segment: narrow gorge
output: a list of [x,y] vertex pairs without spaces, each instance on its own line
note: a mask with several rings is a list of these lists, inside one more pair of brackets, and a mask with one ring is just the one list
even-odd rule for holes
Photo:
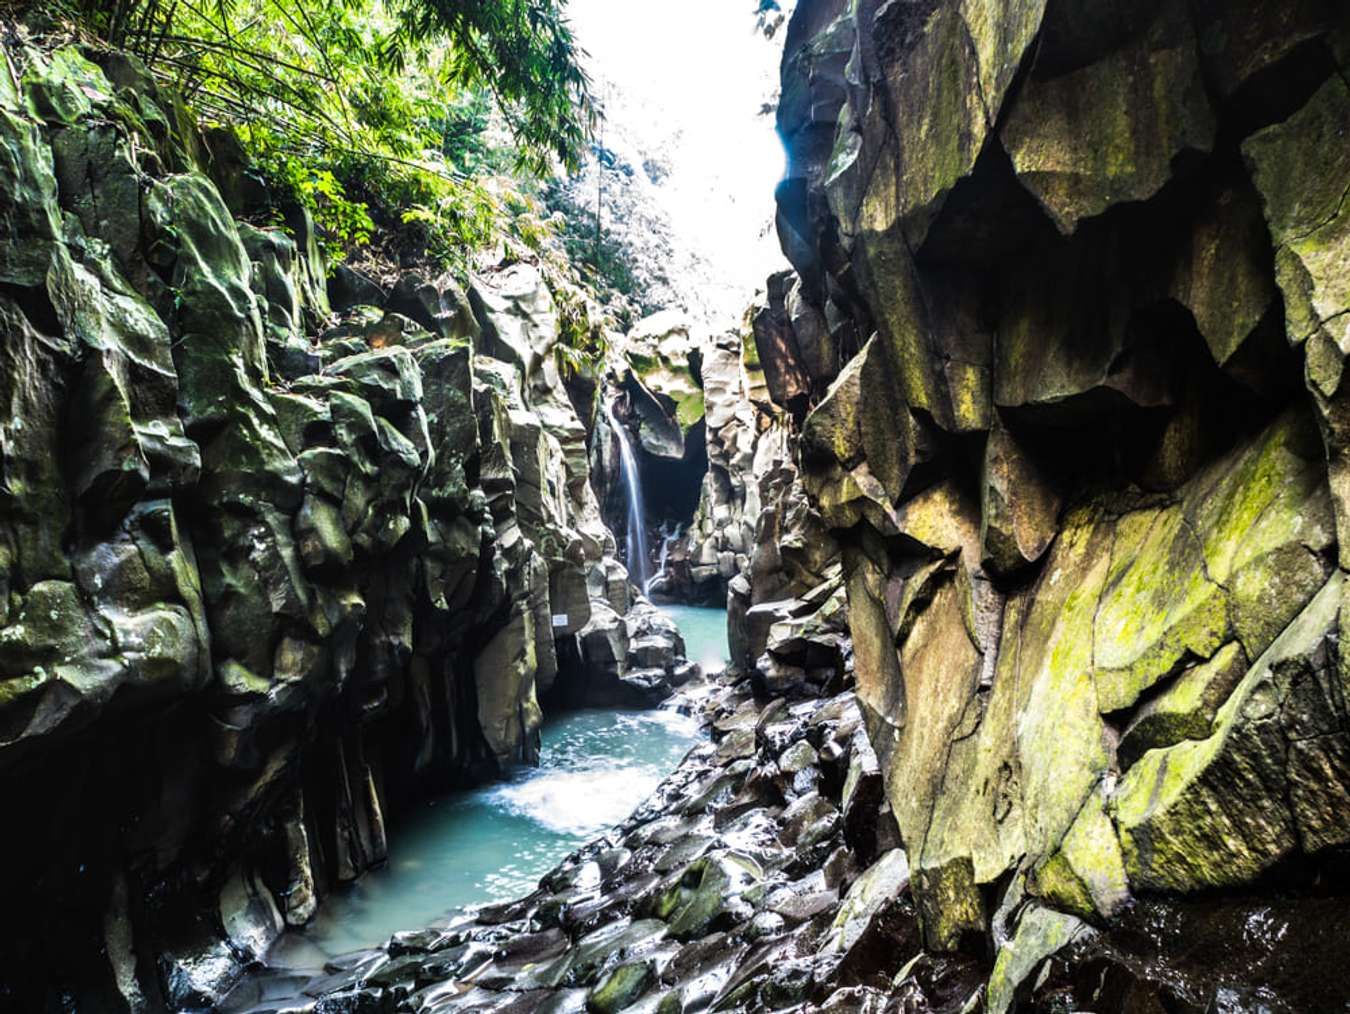
[[[0,775],[6,816],[0,842],[0,1012],[374,1014],[760,1011],[1165,1014],[1333,1012],[1350,1008],[1350,664],[1338,642],[1350,625],[1350,10],[1336,0],[769,0],[734,15],[746,66],[719,66],[712,6],[572,0],[587,58],[567,27],[568,0],[242,0],[210,7],[122,0],[0,7]],[[727,194],[690,171],[723,81],[726,102],[780,137],[787,166],[773,194]],[[752,201],[776,209],[763,287],[739,289],[756,260]],[[689,86],[660,109],[607,62],[617,45],[657,90]],[[777,68],[770,102],[751,93],[760,56]],[[673,23],[636,38],[630,16]],[[703,54],[673,43],[709,34]]]

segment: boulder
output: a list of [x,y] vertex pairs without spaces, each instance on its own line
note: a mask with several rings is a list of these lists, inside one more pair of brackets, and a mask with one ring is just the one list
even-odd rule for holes
[[644,389],[672,404],[671,414],[682,431],[686,432],[704,417],[705,401],[700,372],[703,355],[699,342],[691,333],[692,323],[676,311],[663,311],[638,321],[624,338],[623,349],[624,358]]
[[1212,734],[1145,753],[1122,779],[1111,805],[1131,882],[1148,889],[1187,890],[1244,883],[1297,849],[1323,848],[1344,842],[1350,833],[1345,822],[1347,735],[1344,717],[1324,689],[1331,660],[1326,645],[1339,632],[1342,578],[1337,573],[1254,663],[1216,714]]
[[985,449],[981,512],[981,556],[983,565],[993,574],[1009,575],[1039,560],[1052,541],[1057,531],[1060,497],[1049,480],[1002,425],[996,424],[989,434]]
[[991,1014],[1002,1014],[1015,1009],[1019,987],[1031,977],[1041,963],[1080,937],[1090,934],[1091,930],[1077,917],[1032,904],[1021,913],[1014,936],[1000,947],[989,982],[988,1007]]
[[[334,311],[341,312],[357,306],[384,306],[386,299],[385,291],[369,276],[347,264],[339,264],[334,270],[327,283],[327,292],[330,305]],[[406,286],[400,295],[405,297],[410,295]],[[404,305],[408,305],[412,300],[405,299]]]
[[479,333],[479,323],[467,297],[452,284],[442,279],[434,284],[415,272],[410,272],[400,276],[386,299],[377,302],[391,312],[403,315],[429,331],[443,338],[476,341]]
[[732,853],[723,853],[696,860],[683,870],[675,883],[655,899],[653,913],[665,922],[671,936],[681,940],[707,935],[708,931],[721,922],[735,919],[744,903],[739,896],[759,882],[763,874],[754,860]]
[[875,864],[862,873],[849,889],[832,924],[824,947],[827,952],[847,953],[865,933],[870,923],[880,910],[897,899],[909,884],[909,866],[903,850],[894,849],[879,857]]

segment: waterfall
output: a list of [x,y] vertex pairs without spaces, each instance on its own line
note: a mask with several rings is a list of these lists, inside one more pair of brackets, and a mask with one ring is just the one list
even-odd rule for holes
[[627,562],[632,582],[645,593],[649,578],[645,526],[645,509],[637,460],[626,430],[618,421],[614,414],[612,404],[606,403],[607,418],[620,446],[621,472],[628,492],[627,537]]
[[665,576],[671,546],[680,539],[683,533],[683,527],[681,523],[667,521],[662,524],[660,531],[662,538],[657,572],[649,578],[643,589],[645,594],[650,594],[652,585]]

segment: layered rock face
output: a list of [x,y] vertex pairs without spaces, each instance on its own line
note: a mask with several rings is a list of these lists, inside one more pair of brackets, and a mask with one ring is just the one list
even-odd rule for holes
[[7,946],[0,958],[0,1009],[208,1008],[284,926],[305,923],[325,890],[385,859],[388,811],[419,792],[479,780],[536,758],[542,695],[648,700],[666,693],[680,662],[678,634],[649,610],[629,615],[630,591],[589,481],[588,434],[556,370],[557,312],[538,271],[524,264],[497,271],[467,293],[406,274],[389,293],[351,271],[339,271],[328,294],[312,225],[299,213],[286,229],[245,225],[259,186],[239,170],[228,135],[199,135],[185,109],[134,64],[111,56],[101,69],[70,49],[0,67],[0,405],[0,773],[9,832],[0,848]]
[[[910,889],[926,950],[993,955],[988,1010],[1053,995],[1106,1009],[1197,1009],[1230,1000],[1313,1010],[1337,995],[1336,987],[1263,978],[1257,957],[1225,985],[1217,972],[1197,984],[1118,943],[1164,895],[1192,919],[1202,898],[1272,898],[1274,891],[1334,891],[1324,873],[1350,837],[1350,741],[1341,653],[1349,494],[1343,376],[1349,317],[1346,189],[1350,184],[1350,21],[1340,6],[1321,2],[1210,4],[907,2],[804,0],[789,25],[779,120],[791,163],[779,193],[779,233],[797,275],[775,281],[756,335],[767,386],[797,440],[798,483],[820,523],[840,544],[856,688],[913,878]],[[1117,984],[1105,999],[1064,970],[1078,962]],[[1256,945],[1236,930],[1221,946],[1251,956]],[[1042,961],[1072,941],[1074,961]]]
[[637,445],[667,472],[665,505],[671,504],[670,487],[688,479],[674,467],[675,458],[688,465],[692,444],[701,444],[706,462],[698,487],[697,504],[687,525],[655,533],[665,544],[660,551],[661,570],[651,581],[653,596],[726,605],[732,669],[754,676],[763,694],[817,694],[844,686],[849,677],[850,662],[838,544],[811,503],[796,463],[796,429],[773,366],[785,361],[778,340],[790,331],[780,307],[770,301],[750,307],[741,330],[704,336],[678,315],[657,314],[642,323],[623,339],[623,388]]
[[747,317],[755,324],[719,346],[724,357],[739,346],[739,389],[728,383],[719,391],[718,416],[723,422],[715,428],[710,415],[710,467],[693,536],[719,551],[719,573],[734,572],[727,588],[728,628],[732,667],[754,678],[762,694],[821,695],[843,686],[851,679],[851,653],[845,624],[839,545],[808,498],[798,466],[793,418],[773,401],[771,384],[761,366],[773,352],[758,325],[768,308],[756,305]]
[[742,343],[733,332],[714,338],[702,348],[701,374],[705,411],[705,438],[708,464],[699,493],[699,504],[686,534],[683,555],[688,562],[687,580],[695,595],[714,598],[725,593],[726,584],[746,568],[755,543],[754,520],[759,511],[755,456],[762,430],[771,425],[776,410],[766,397],[753,401],[749,389],[752,380],[743,365]]

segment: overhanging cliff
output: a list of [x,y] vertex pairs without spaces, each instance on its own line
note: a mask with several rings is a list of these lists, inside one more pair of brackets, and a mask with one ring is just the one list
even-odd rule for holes
[[1040,959],[1158,893],[1192,895],[1307,875],[1350,838],[1350,741],[1340,649],[1349,518],[1344,367],[1347,346],[1350,153],[1350,22],[1338,5],[1321,3],[1139,4],[805,1],[789,24],[779,122],[791,163],[779,193],[779,233],[797,274],[770,286],[771,311],[755,337],[774,401],[794,418],[801,485],[817,520],[840,542],[857,689],[913,874],[911,887],[929,950],[996,949],[989,1008],[1003,1011]]

